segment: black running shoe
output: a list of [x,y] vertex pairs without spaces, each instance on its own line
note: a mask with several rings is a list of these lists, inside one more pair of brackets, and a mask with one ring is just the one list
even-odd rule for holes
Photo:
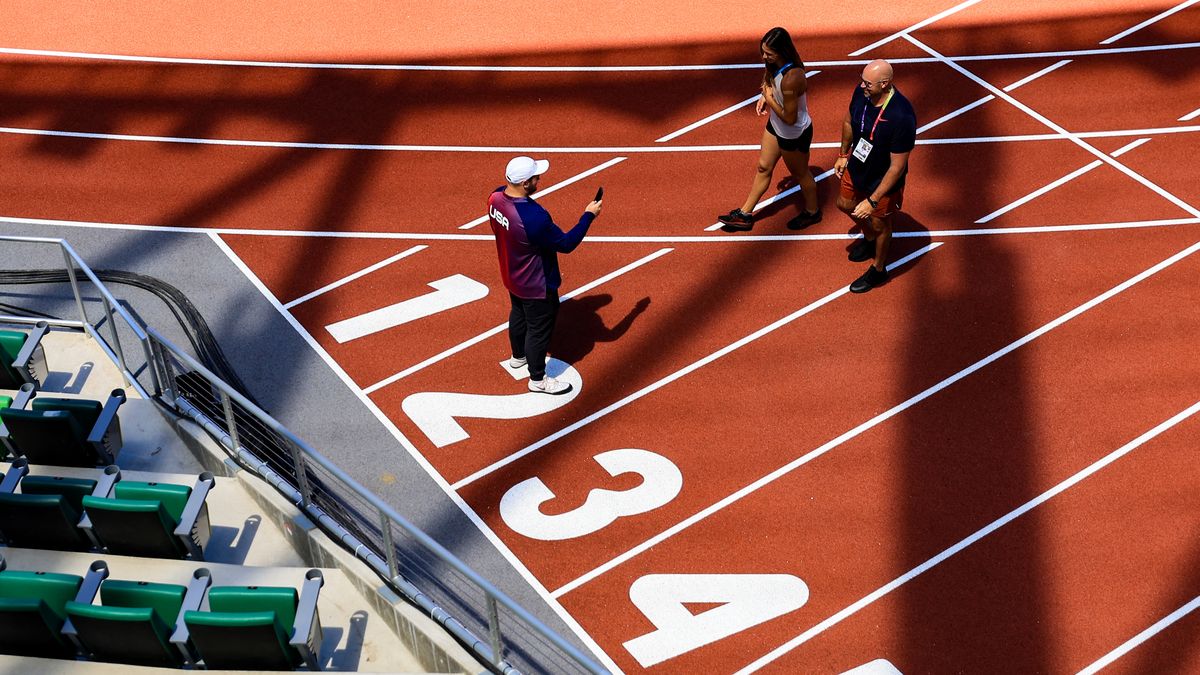
[[879,270],[873,265],[868,267],[867,271],[850,285],[849,290],[853,293],[864,293],[886,282],[889,276],[886,270]]
[[819,222],[822,220],[822,212],[818,210],[814,212],[802,212],[797,216],[788,221],[786,225],[789,230],[801,230]]
[[852,262],[862,262],[874,259],[876,251],[875,241],[863,238],[856,241],[849,250],[848,259]]
[[726,214],[718,216],[718,220],[722,223],[724,229],[742,231],[747,231],[753,228],[753,219],[752,215],[743,211],[738,207]]

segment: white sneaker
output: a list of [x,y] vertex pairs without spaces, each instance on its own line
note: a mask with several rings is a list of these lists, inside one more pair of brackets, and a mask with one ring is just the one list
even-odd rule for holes
[[523,367],[527,365],[527,360],[524,356],[519,358],[514,356],[508,360],[508,367],[511,369],[517,369]]
[[528,386],[529,390],[533,392],[557,395],[568,393],[573,388],[570,383],[557,380],[551,377],[545,377],[539,381],[530,380]]

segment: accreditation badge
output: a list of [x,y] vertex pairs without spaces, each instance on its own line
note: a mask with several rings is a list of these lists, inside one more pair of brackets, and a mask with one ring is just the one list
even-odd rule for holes
[[874,145],[865,138],[860,138],[853,152],[853,156],[860,161],[865,163]]

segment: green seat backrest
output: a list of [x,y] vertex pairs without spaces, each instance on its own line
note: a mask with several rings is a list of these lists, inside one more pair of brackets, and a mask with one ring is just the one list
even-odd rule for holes
[[0,396],[0,409],[7,408],[11,407],[13,400],[10,396]]
[[129,607],[114,605],[94,605],[68,601],[66,610],[85,650],[98,660],[161,667],[176,667],[182,664],[182,656],[170,642],[174,617],[169,623],[163,621],[158,610],[150,607]]
[[158,501],[162,503],[166,511],[178,525],[192,490],[188,486],[181,485],[149,482],[121,481],[116,484],[114,494],[117,499]]
[[82,583],[82,578],[75,575],[41,572],[17,571],[0,571],[0,598],[9,599],[28,599],[41,600],[62,621],[65,617],[65,603],[74,599]]
[[50,411],[18,410],[9,408],[0,410],[0,416],[20,454],[24,454],[31,463],[65,466],[94,466],[97,460],[95,450],[86,443],[87,435],[72,414],[67,411]]
[[23,478],[20,484],[21,492],[28,495],[62,495],[71,506],[77,511],[82,511],[82,498],[93,493],[96,486],[96,480],[55,476],[36,476],[28,475]]
[[295,588],[289,587],[225,586],[211,588],[208,595],[210,609],[214,612],[245,612],[249,613],[271,611],[275,613],[283,627],[290,633],[295,620],[296,608],[298,601],[298,594]]
[[122,555],[133,555],[164,558],[182,558],[187,553],[173,535],[176,524],[161,501],[152,500],[105,498],[87,496],[83,498],[83,506],[91,521],[93,531],[105,547],[112,553]]
[[0,330],[0,386],[7,388],[18,388],[24,381],[12,366],[25,342],[28,338],[27,334],[18,331]]
[[103,405],[96,400],[44,397],[33,399],[31,409],[35,411],[67,411],[76,419],[85,437],[91,432],[103,409]]
[[290,626],[285,629],[275,611],[235,612],[216,611],[204,612],[190,610],[184,613],[184,623],[207,669],[287,670],[294,668],[302,660],[298,651],[289,645]]
[[57,494],[24,494],[0,493],[0,529],[11,545],[24,547],[60,550],[87,550],[91,545],[82,532],[76,526],[80,519],[80,512],[72,507],[64,496]]
[[101,587],[100,595],[103,606],[126,608],[150,608],[167,625],[173,627],[181,609],[187,587],[180,585],[121,580],[106,580]]

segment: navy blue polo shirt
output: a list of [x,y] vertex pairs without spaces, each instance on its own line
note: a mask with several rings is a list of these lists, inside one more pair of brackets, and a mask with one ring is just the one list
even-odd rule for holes
[[[891,100],[887,103],[882,119],[878,119],[881,108],[872,106],[866,92],[857,86],[849,104],[850,120],[853,133],[848,168],[856,192],[869,194],[875,191],[890,166],[892,153],[910,152],[914,147],[917,126],[915,112],[910,102],[894,86]],[[853,153],[861,137],[866,137],[874,146],[864,162],[854,157]],[[907,170],[907,166],[890,192],[894,192],[904,187]]]

